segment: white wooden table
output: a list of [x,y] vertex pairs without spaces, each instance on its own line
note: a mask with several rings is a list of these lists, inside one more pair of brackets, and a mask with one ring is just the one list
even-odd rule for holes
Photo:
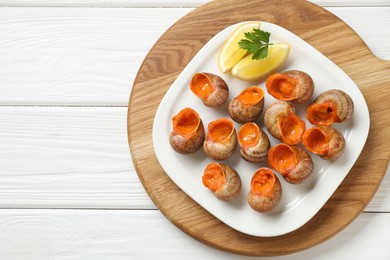
[[[137,70],[148,51],[161,34],[178,19],[206,1],[202,0],[70,0],[0,0],[0,235],[0,259],[202,259],[252,259],[213,249],[189,237],[168,221],[155,207],[145,192],[137,177],[128,148],[126,123],[128,99]],[[388,171],[374,198],[362,214],[343,231],[331,239],[313,248],[279,259],[390,259],[390,175]],[[345,21],[362,37],[374,54],[383,59],[390,59],[390,0],[313,0]]]

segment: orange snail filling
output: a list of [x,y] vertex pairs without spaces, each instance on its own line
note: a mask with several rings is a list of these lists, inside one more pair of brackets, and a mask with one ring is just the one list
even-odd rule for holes
[[292,77],[282,74],[277,73],[272,75],[267,79],[266,83],[266,87],[269,93],[276,98],[280,100],[291,100],[296,99],[297,95],[297,92],[298,80]]
[[307,110],[307,119],[312,123],[316,125],[331,125],[335,122],[336,122],[338,118],[337,115],[337,105],[330,101],[327,102],[321,103],[316,104],[316,103],[310,105]]
[[217,163],[213,162],[213,163],[208,164],[204,172],[204,174],[202,178],[203,185],[208,188],[212,191],[215,192],[222,189],[225,183],[226,179],[225,174],[221,166]]
[[329,136],[324,133],[320,129],[314,128],[312,128],[308,130],[308,131],[305,135],[304,141],[304,145],[308,150],[312,152],[320,155],[324,155],[328,153],[329,149],[329,145],[328,144],[329,140]]
[[201,122],[199,115],[193,110],[189,108],[186,108],[181,111],[177,115],[172,118],[173,122],[173,130],[175,133],[180,135],[186,138],[189,138],[193,136],[197,131]]
[[247,123],[241,127],[238,133],[238,139],[241,147],[246,148],[252,147],[259,143],[260,139],[260,134],[258,126],[254,123]]
[[271,170],[267,169],[259,169],[253,176],[251,182],[251,192],[256,195],[269,196],[271,196],[273,191],[276,179],[275,175],[274,174]]
[[234,124],[230,120],[226,118],[223,118],[210,123],[208,137],[215,142],[219,143],[223,143],[227,141],[231,136],[234,131]]
[[255,105],[260,102],[263,98],[264,97],[264,93],[262,89],[258,87],[254,86],[252,86],[242,91],[238,97],[237,98],[240,103],[248,106]]
[[298,161],[293,150],[287,145],[283,144],[279,144],[269,150],[268,157],[269,155],[269,160],[268,160],[272,168],[276,169],[275,170],[283,175],[287,174],[292,170],[298,165]]
[[306,129],[306,126],[304,121],[300,119],[297,115],[293,113],[289,113],[289,114],[284,116],[280,116],[278,119],[278,124],[280,128],[281,131],[282,141],[288,144],[298,144],[302,139],[302,137]]
[[210,94],[214,92],[214,88],[210,79],[208,76],[202,73],[196,73],[192,78],[190,84],[190,88],[194,94],[203,100],[206,100],[209,96]]

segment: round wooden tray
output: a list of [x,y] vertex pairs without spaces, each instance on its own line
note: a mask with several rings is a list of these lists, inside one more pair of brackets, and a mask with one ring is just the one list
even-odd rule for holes
[[[316,245],[338,233],[358,216],[374,195],[385,173],[389,158],[390,122],[390,62],[382,60],[374,56],[361,39],[351,28],[338,18],[324,9],[313,4],[302,0],[286,0],[282,1],[252,0],[243,1],[225,0],[217,0],[201,6],[182,18],[166,31],[151,49],[140,68],[133,87],[129,103],[128,120],[128,136],[133,161],[139,177],[151,199],[166,217],[184,232],[208,245],[224,250],[246,255],[267,256],[293,253]],[[259,20],[277,24],[298,35],[333,61],[353,79],[363,93],[370,111],[370,132],[365,146],[356,163],[340,186],[318,213],[302,227],[285,235],[268,238],[251,236],[239,232],[224,224],[201,207],[176,186],[162,169],[155,156],[152,141],[152,131],[154,115],[163,96],[179,74],[204,44],[221,30],[233,24],[250,20]]]

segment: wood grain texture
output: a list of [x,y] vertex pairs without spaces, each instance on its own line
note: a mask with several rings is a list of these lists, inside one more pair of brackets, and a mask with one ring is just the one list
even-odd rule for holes
[[[253,260],[253,257],[239,256],[211,248],[195,241],[176,228],[157,211],[89,210],[0,210],[0,239],[1,243],[0,252],[0,258],[7,260],[17,260],[48,259],[63,260],[108,259],[112,260],[133,259],[155,260],[156,259],[187,260],[209,259],[218,260]],[[390,214],[371,214],[367,213],[361,215],[345,230],[330,240],[318,246],[302,252],[277,258],[281,260],[290,260],[313,259],[319,260],[340,259],[348,260],[365,259],[388,259],[390,255],[389,250],[380,250],[388,247],[388,241],[383,237],[388,237],[390,230]],[[276,258],[266,257],[261,260],[273,260]]]
[[[387,101],[390,97],[390,89],[386,86],[390,85],[390,63],[379,59],[373,55],[361,39],[344,23],[326,10],[304,1],[283,1],[283,9],[280,8],[281,2],[261,1],[248,1],[238,4],[234,1],[213,1],[201,7],[182,18],[169,29],[154,46],[145,59],[137,76],[130,99],[128,124],[130,145],[134,164],[139,176],[149,195],[166,217],[191,236],[211,246],[241,254],[256,255],[282,255],[302,250],[318,244],[338,233],[355,219],[374,195],[382,179],[388,164],[390,150],[386,142],[390,137],[390,116]],[[353,168],[334,194],[319,212],[306,224],[297,230],[282,236],[269,238],[253,237],[238,232],[225,225],[212,216],[180,190],[167,176],[157,162],[151,144],[151,133],[153,117],[160,101],[170,85],[189,61],[206,42],[219,31],[232,24],[246,20],[261,20],[278,24],[301,37],[341,67],[357,84],[365,97],[369,107],[371,118],[370,133],[365,147]],[[342,45],[333,39],[343,39]]]
[[[194,8],[0,8],[0,31],[8,37],[0,37],[0,93],[0,105],[50,105],[109,106],[127,106],[128,98],[136,73],[148,51],[163,32],[178,19],[190,12]],[[372,7],[350,8],[327,8],[336,14],[355,29],[377,56],[390,60],[390,30],[377,31],[390,26],[390,7],[378,9]]]

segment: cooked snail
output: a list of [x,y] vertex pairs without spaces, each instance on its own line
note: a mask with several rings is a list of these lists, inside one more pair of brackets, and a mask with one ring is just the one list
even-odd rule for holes
[[202,177],[202,181],[204,186],[211,190],[218,199],[228,201],[232,200],[237,197],[240,193],[241,189],[241,181],[240,177],[236,171],[231,167],[227,165],[218,163],[216,162],[212,162],[205,167],[204,173]]
[[290,104],[286,102],[282,101],[277,101],[273,103],[266,109],[264,117],[264,123],[267,129],[272,136],[282,141],[287,144],[291,145],[295,145],[299,143],[302,139],[303,133],[305,132],[306,128],[305,122],[298,117],[295,113],[294,107]]
[[205,105],[209,107],[213,107],[221,105],[226,102],[229,95],[229,91],[228,87],[226,83],[222,78],[217,75],[210,73],[202,72],[204,73],[198,73],[194,74],[190,82],[190,88],[193,93],[202,100]]
[[260,162],[266,159],[270,145],[269,139],[265,132],[255,123],[249,122],[240,127],[238,134],[238,141],[241,148],[240,153],[243,158],[251,162]]
[[228,111],[232,119],[237,122],[242,124],[253,121],[259,118],[263,110],[264,104],[264,93],[262,89],[256,86],[252,86],[245,89],[236,97],[229,103]]
[[271,148],[270,149],[268,155],[268,163],[273,169],[281,174],[287,182],[294,184],[302,183],[305,180],[312,174],[314,166],[313,162],[309,154],[301,148],[297,146],[292,146],[282,143],[280,143]]
[[337,130],[329,126],[317,126],[310,128],[304,133],[302,142],[307,150],[318,155],[322,158],[326,160],[334,160],[341,156],[344,150],[345,146],[345,140],[342,134]]
[[309,101],[313,94],[314,90],[314,83],[311,77],[306,73],[302,71],[296,70],[291,70],[280,73],[276,73],[269,76],[266,81],[266,86],[268,93],[278,100],[285,101],[291,101],[298,104],[303,103]]
[[247,200],[251,208],[261,213],[268,212],[275,209],[279,204],[281,200],[282,196],[282,187],[280,182],[277,176],[269,168],[263,167],[256,170],[251,180],[250,188],[250,192],[248,193]]
[[308,108],[306,113],[306,117],[312,125],[326,125],[330,126],[334,123],[339,123],[348,120],[351,116],[353,112],[354,108],[354,104],[350,96],[346,93],[340,90],[334,89],[324,92],[318,96],[312,104]]
[[205,153],[211,158],[215,160],[225,160],[232,156],[236,148],[237,144],[237,136],[233,121],[227,118],[221,118],[216,120],[209,123],[208,128],[208,132],[205,140],[203,145]]
[[173,125],[173,129],[169,136],[169,140],[170,144],[175,151],[179,153],[186,154],[195,152],[201,148],[205,138],[205,132],[203,124],[201,119],[198,113],[194,110],[190,108],[185,108],[172,118]]

